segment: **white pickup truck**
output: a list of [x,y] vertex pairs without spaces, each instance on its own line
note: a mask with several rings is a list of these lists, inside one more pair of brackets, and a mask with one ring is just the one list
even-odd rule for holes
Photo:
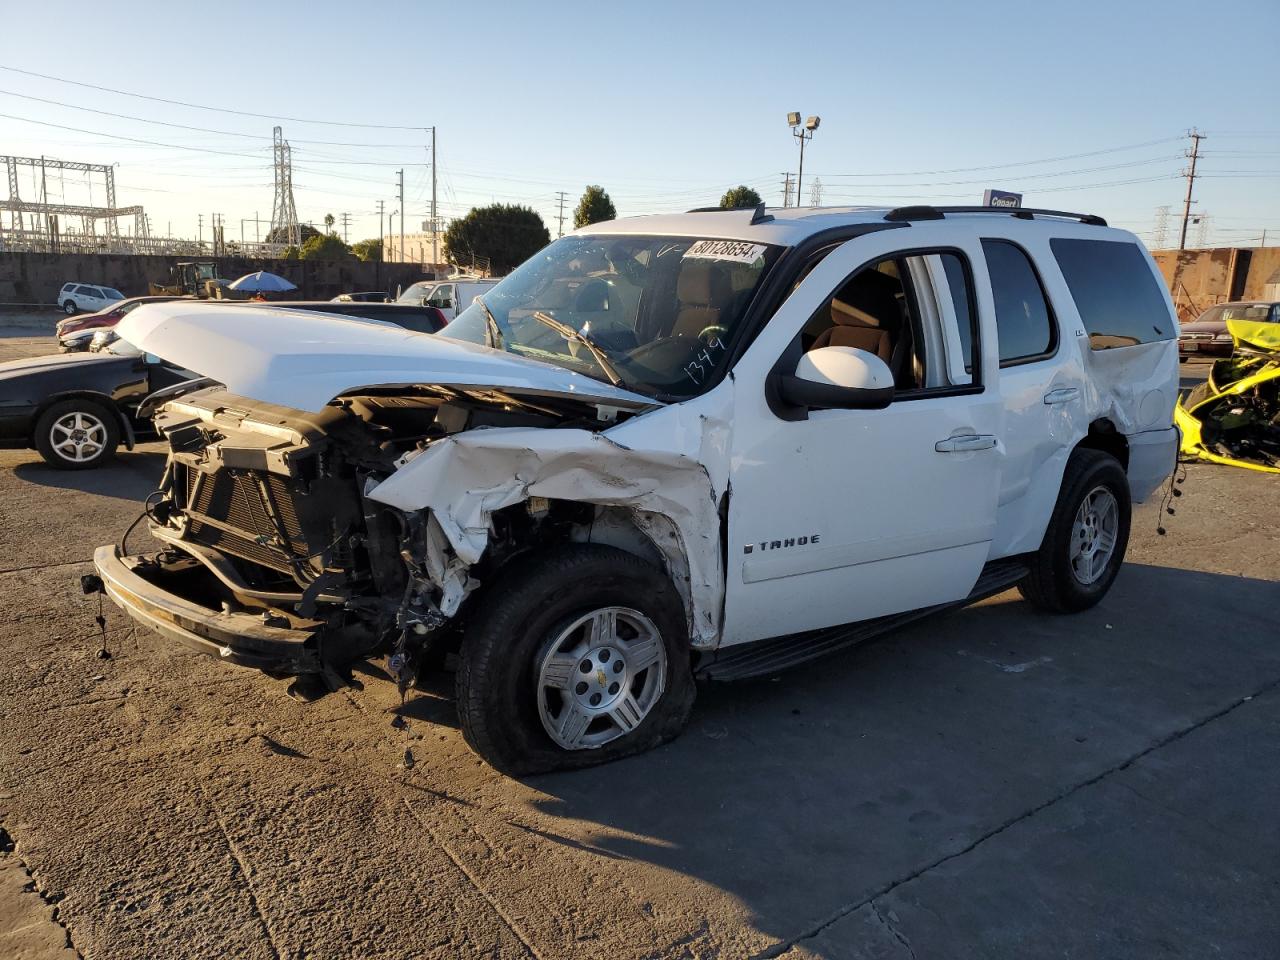
[[761,209],[599,222],[550,244],[433,336],[347,321],[172,303],[139,307],[119,328],[138,347],[216,379],[221,386],[179,386],[154,399],[157,426],[172,448],[161,489],[147,501],[155,552],[129,556],[105,545],[94,556],[106,592],[138,621],[197,649],[274,672],[329,674],[355,658],[382,654],[405,689],[420,668],[457,653],[457,703],[466,740],[491,764],[512,774],[585,765],[650,747],[677,734],[691,713],[697,676],[728,679],[775,671],[922,615],[1015,586],[1032,605],[1065,613],[1092,606],[1106,595],[1124,559],[1132,503],[1150,496],[1171,472],[1179,440],[1171,421],[1178,380],[1176,316],[1151,259],[1134,236],[1087,215],[987,208]]

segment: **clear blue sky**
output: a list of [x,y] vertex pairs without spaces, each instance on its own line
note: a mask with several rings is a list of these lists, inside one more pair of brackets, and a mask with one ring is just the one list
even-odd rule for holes
[[[713,204],[728,185],[748,182],[772,204],[781,203],[781,171],[796,169],[797,150],[783,118],[790,109],[822,116],[822,125],[806,152],[805,187],[821,178],[824,203],[979,202],[984,185],[1023,190],[1027,204],[1098,212],[1150,239],[1157,206],[1171,206],[1168,240],[1176,243],[1187,128],[1206,131],[1196,208],[1210,215],[1209,243],[1223,246],[1268,232],[1280,244],[1280,4],[1273,0],[1232,3],[875,3],[822,2],[476,3],[115,3],[90,15],[84,1],[7,4],[6,34],[0,65],[210,107],[307,119],[438,129],[441,215],[457,216],[479,202],[525,202],[541,212],[554,236],[555,190],[577,199],[586,183],[602,183],[624,216]],[[197,213],[222,212],[229,240],[239,235],[241,218],[271,216],[270,119],[168,105],[0,69],[0,152],[118,164],[118,203],[146,205],[155,231],[195,236]],[[376,199],[393,205],[395,169],[405,164],[408,227],[424,220],[430,195],[427,141],[421,129],[372,129],[280,120],[293,146],[297,207],[303,220],[351,214],[351,240],[377,234]],[[59,106],[24,97],[242,135],[190,131]],[[1095,153],[1073,159],[950,173],[929,173]],[[70,181],[50,188],[75,203],[85,187]],[[6,118],[21,117],[93,132],[78,132]],[[165,147],[132,143],[100,134],[156,141]]]

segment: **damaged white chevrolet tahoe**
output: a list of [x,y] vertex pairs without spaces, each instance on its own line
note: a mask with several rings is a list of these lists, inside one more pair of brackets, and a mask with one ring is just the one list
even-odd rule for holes
[[1065,613],[1095,605],[1110,588],[1126,551],[1131,505],[1156,491],[1175,463],[1176,319],[1153,262],[1135,238],[1093,217],[1044,211],[914,207],[894,210],[814,209],[707,211],[597,223],[551,244],[470,306],[438,337],[350,321],[167,304],[138,308],[119,332],[142,349],[213,378],[164,391],[150,402],[171,451],[161,486],[145,505],[157,552],[136,556],[106,545],[94,557],[105,591],[132,616],[169,638],[270,673],[328,673],[357,658],[383,654],[403,689],[424,665],[456,652],[457,707],[467,742],[494,767],[520,774],[601,762],[675,737],[691,713],[695,676],[729,679],[778,670],[930,612],[1016,586],[1035,606]]

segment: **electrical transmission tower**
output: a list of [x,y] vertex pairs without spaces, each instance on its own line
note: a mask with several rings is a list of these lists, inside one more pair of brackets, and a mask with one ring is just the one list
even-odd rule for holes
[[1167,234],[1170,211],[1170,206],[1164,205],[1156,208],[1155,220],[1152,235],[1152,249],[1164,249],[1167,243]]
[[281,127],[275,126],[273,131],[274,183],[274,198],[269,237],[275,242],[295,246],[301,245],[301,233],[292,186],[291,147],[283,138]]
[[1196,242],[1198,247],[1202,248],[1208,246],[1209,233],[1210,227],[1210,216],[1206,213],[1201,213],[1194,219],[1197,226]]
[[815,178],[814,182],[811,187],[810,201],[810,205],[816,207],[821,206],[822,200],[822,184],[820,178]]

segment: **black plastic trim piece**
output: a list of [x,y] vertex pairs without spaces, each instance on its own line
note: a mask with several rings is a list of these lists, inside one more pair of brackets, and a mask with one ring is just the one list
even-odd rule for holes
[[1077,213],[1039,208],[1018,208],[983,206],[946,206],[915,205],[896,208],[885,215],[885,220],[892,222],[905,222],[944,219],[947,213],[962,214],[984,213],[999,214],[1030,220],[1038,216],[1077,220],[1084,224],[1104,227],[1108,226],[1107,221],[1098,215]]
[[811,409],[884,409],[894,400],[894,390],[892,386],[877,388],[855,388],[809,381],[791,374],[779,374],[778,379],[778,391],[786,403]]

